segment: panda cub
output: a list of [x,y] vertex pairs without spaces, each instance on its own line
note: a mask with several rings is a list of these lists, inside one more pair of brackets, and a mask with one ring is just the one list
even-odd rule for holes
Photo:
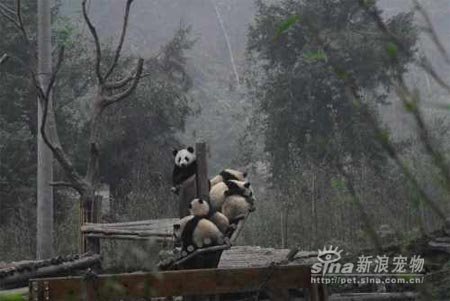
[[212,187],[219,183],[228,181],[229,180],[235,180],[244,181],[247,176],[247,172],[243,172],[238,170],[230,169],[224,169],[217,175],[210,180],[210,187]]
[[173,226],[175,242],[181,243],[182,249],[182,255],[184,256],[191,253],[197,249],[210,246],[219,245],[224,243],[224,236],[216,226],[206,218],[190,215],[181,219],[178,223]]
[[220,182],[212,187],[209,194],[212,208],[215,210],[221,210],[222,206],[225,201],[226,197],[232,195],[239,195],[247,198],[249,202],[253,205],[254,201],[252,200],[253,196],[253,191],[250,186],[250,183],[248,182],[233,180],[229,180],[225,182]]
[[199,217],[204,217],[208,219],[214,223],[223,234],[227,233],[229,229],[229,222],[227,217],[223,214],[211,208],[210,204],[206,201],[198,198],[192,201],[189,206],[190,214]]
[[221,212],[227,217],[230,223],[235,223],[246,216],[250,212],[255,210],[254,204],[255,200],[252,190],[249,183],[240,181],[230,180],[228,184],[231,188],[225,192],[225,199],[221,208]]
[[173,151],[174,161],[174,167],[172,176],[173,186],[171,189],[173,192],[178,193],[180,185],[186,180],[196,173],[197,168],[196,157],[193,147],[189,146],[189,147],[178,150],[174,149]]

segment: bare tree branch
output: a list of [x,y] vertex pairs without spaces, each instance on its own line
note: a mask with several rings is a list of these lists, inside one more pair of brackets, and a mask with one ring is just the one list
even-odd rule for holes
[[[122,88],[126,85],[131,81],[136,78],[136,74],[133,73],[124,78],[115,82],[111,82],[107,83],[104,84],[104,87],[108,89],[117,89]],[[152,76],[152,73],[145,73],[141,75],[140,78],[141,79]]]
[[101,67],[102,53],[99,38],[96,29],[92,23],[89,17],[87,12],[86,5],[87,0],[83,0],[82,4],[82,8],[83,16],[88,27],[94,40],[96,51],[96,57],[95,70],[99,84],[103,84],[104,80],[101,73]]
[[1,15],[7,19],[15,26],[20,30],[23,36],[23,37],[30,48],[30,41],[23,22],[21,8],[21,2],[22,1],[18,0],[16,2],[16,11],[13,10],[5,5],[0,3],[0,15]]
[[48,87],[41,87],[37,81],[35,76],[34,78],[35,86],[37,88],[40,100],[43,101],[43,112],[42,121],[40,127],[40,132],[45,143],[50,149],[56,158],[63,168],[67,175],[73,182],[73,186],[76,190],[80,192],[84,188],[85,184],[82,178],[76,171],[72,163],[62,148],[59,144],[53,144],[47,135],[46,129],[46,125],[49,111],[49,97],[53,86],[56,79],[57,74],[62,64],[64,56],[64,48],[62,47],[59,54],[56,66],[52,74]]
[[[443,155],[435,147],[431,141],[431,138],[429,132],[417,107],[419,101],[419,97],[418,93],[411,93],[404,80],[403,75],[397,73],[396,78],[397,82],[393,82],[397,94],[403,103],[408,112],[412,114],[418,126],[421,140],[432,159],[434,164],[440,171],[446,182],[445,189],[450,192],[450,171]],[[394,42],[402,52],[407,53],[407,49],[401,40],[389,30],[386,24],[382,19],[377,10],[373,7],[368,7],[363,0],[359,0],[366,11],[373,17],[377,24],[380,31]],[[431,64],[425,56],[423,56],[418,63],[424,70],[434,78],[437,83],[438,83],[450,93],[450,87],[435,71]],[[415,0],[416,5],[425,18],[431,29],[432,25],[426,13],[421,7],[419,3]],[[448,58],[447,54],[444,48],[440,49],[443,53],[444,57]],[[439,40],[435,34],[434,38],[438,41],[438,45],[440,44]]]
[[[398,48],[402,53],[408,53],[408,50],[400,38],[389,29],[385,23],[374,5],[369,4],[364,0],[358,0],[361,6],[375,21],[377,25],[381,32],[385,34]],[[426,57],[421,57],[415,61],[415,64],[420,67],[433,77],[436,82],[450,94],[450,85],[447,83],[440,77]]]
[[130,86],[122,92],[112,96],[106,96],[105,95],[103,104],[105,108],[106,107],[119,101],[130,95],[135,89],[140,80],[143,68],[143,64],[144,60],[140,58],[137,63],[135,74],[132,80],[132,82]]
[[442,43],[439,38],[435,30],[430,18],[428,14],[419,2],[418,0],[413,0],[415,5],[416,10],[420,13],[424,20],[426,24],[427,25],[426,30],[430,35],[433,41],[437,47],[442,56],[449,65],[450,63],[450,57],[447,51]]
[[8,20],[19,29],[20,29],[20,25],[18,21],[13,17],[11,15],[15,16],[16,14],[16,12],[15,12],[3,4],[0,3],[0,15],[1,15]]
[[404,80],[402,76],[399,76],[398,80],[398,84],[394,85],[397,94],[401,100],[406,110],[412,114],[417,124],[420,138],[425,147],[426,150],[432,159],[434,164],[440,171],[445,180],[446,184],[444,185],[446,190],[450,193],[450,171],[447,163],[445,158],[440,151],[436,149],[436,148],[431,140],[431,136],[427,127],[419,110],[418,106],[420,101],[418,93],[411,93]]
[[29,41],[28,35],[27,35],[23,21],[22,15],[21,4],[21,0],[17,0],[16,4],[17,18],[18,23],[21,30],[25,39],[28,41]]
[[48,184],[54,187],[67,187],[76,189],[76,187],[70,182],[59,181],[57,182],[53,182]]
[[0,65],[7,61],[9,57],[6,53],[4,54],[0,57]]
[[[334,72],[344,83],[348,94],[352,99],[351,103],[358,108],[363,115],[374,132],[375,136],[380,144],[390,157],[399,167],[402,172],[417,190],[420,196],[430,207],[439,218],[444,221],[446,220],[446,215],[442,209],[423,189],[406,164],[402,161],[385,131],[380,126],[378,122],[360,96],[360,90],[355,79],[345,70],[343,70],[333,62],[331,53],[329,53],[326,43],[321,39],[320,35],[313,25],[307,23],[311,30],[315,39],[330,59],[326,60]],[[380,27],[387,27],[380,18],[381,23]],[[364,0],[360,0],[360,1],[365,9],[366,7]],[[346,76],[339,76],[345,72]]]
[[113,72],[117,64],[120,57],[121,52],[125,38],[128,26],[129,15],[130,11],[130,7],[132,3],[135,0],[127,0],[123,22],[121,34],[119,39],[119,43],[116,49],[113,61],[111,65],[104,78],[106,80]]

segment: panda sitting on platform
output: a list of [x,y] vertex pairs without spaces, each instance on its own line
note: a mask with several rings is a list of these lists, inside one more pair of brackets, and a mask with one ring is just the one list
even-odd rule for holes
[[186,256],[187,254],[191,253],[197,249],[212,246],[224,244],[224,236],[213,222],[205,218],[198,216],[189,215],[183,218],[173,226],[174,236],[176,243],[181,243],[182,256]]

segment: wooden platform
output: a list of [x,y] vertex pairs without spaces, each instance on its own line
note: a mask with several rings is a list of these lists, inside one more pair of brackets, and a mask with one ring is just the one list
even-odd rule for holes
[[[284,261],[290,251],[289,249],[282,249],[266,248],[255,246],[234,246],[222,253],[221,259],[218,268],[235,268],[258,267],[266,267],[273,263],[279,263]],[[317,261],[317,252],[307,251],[299,251],[291,262],[290,264],[310,265]]]
[[[277,292],[281,290],[285,291],[292,288],[304,288],[310,291],[311,301],[327,300],[327,296],[319,294],[318,285],[312,285],[310,281],[310,267],[300,265],[292,265],[290,266],[275,266],[259,268],[227,269],[205,269],[142,273],[135,273],[108,275],[100,275],[94,279],[88,279],[81,277],[74,277],[52,278],[32,280],[30,284],[30,300],[47,301],[86,300],[90,301],[99,300],[114,300],[139,298],[148,299],[152,297],[216,295],[220,294],[265,291]],[[277,298],[277,300],[287,300],[287,298]]]
[[138,240],[173,240],[173,225],[180,219],[176,218],[167,218],[165,219],[145,220],[132,222],[104,223],[101,224],[97,223],[86,223],[81,226],[81,231],[84,236],[92,238],[113,239]]

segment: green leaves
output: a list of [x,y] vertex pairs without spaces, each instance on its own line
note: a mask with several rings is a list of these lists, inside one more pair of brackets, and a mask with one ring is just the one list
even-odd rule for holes
[[300,21],[300,17],[297,15],[293,15],[287,19],[278,27],[275,39],[277,39],[288,30],[293,26]]
[[386,50],[390,58],[393,59],[397,58],[398,52],[398,46],[393,42],[389,42],[386,48]]
[[315,51],[309,51],[304,54],[305,59],[306,61],[311,63],[321,61],[325,61],[325,63],[328,59],[327,54],[322,50],[319,50]]

